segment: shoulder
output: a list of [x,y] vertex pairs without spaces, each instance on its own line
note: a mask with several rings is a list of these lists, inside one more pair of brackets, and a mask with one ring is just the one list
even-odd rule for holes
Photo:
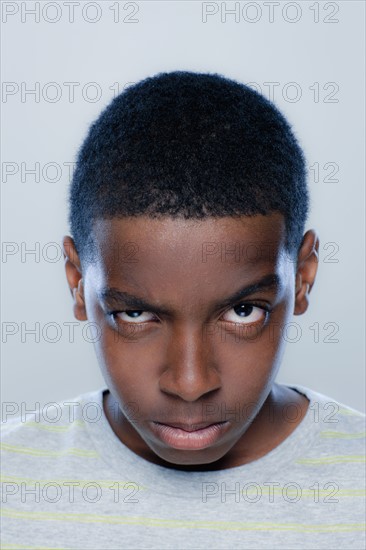
[[366,418],[365,414],[339,401],[321,393],[299,385],[290,386],[304,394],[309,400],[309,405],[305,420],[306,429],[304,433],[313,443],[308,447],[306,455],[298,463],[315,466],[326,465],[340,468],[342,464],[344,473],[350,475],[351,471],[360,473],[360,468],[364,468],[366,449],[365,443],[366,437],[365,422]]
[[31,405],[25,403],[17,404],[13,403],[3,404],[3,415],[1,423],[1,451],[6,454],[6,460],[12,459],[12,455],[35,456],[55,456],[63,454],[66,448],[72,449],[76,440],[84,445],[88,438],[86,432],[86,423],[98,420],[102,415],[102,394],[103,388],[95,391],[81,394],[73,398],[55,402],[50,402],[42,406],[38,403]]
[[315,422],[325,424],[333,424],[338,426],[338,428],[357,428],[355,427],[365,428],[365,421],[366,415],[362,412],[334,398],[301,385],[291,385],[292,388],[298,391],[307,397],[309,401],[309,410]]

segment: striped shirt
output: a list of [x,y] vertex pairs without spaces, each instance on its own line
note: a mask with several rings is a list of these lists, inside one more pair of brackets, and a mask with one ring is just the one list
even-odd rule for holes
[[290,386],[306,396],[310,402],[306,415],[292,433],[280,444],[264,456],[247,464],[225,470],[188,472],[158,466],[138,456],[123,444],[114,433],[103,411],[103,393],[107,388],[83,394],[71,400],[50,405],[34,414],[23,415],[21,411],[6,410],[2,428],[2,524],[1,545],[2,549],[230,549],[358,549],[365,549],[365,415],[324,395],[299,385]]

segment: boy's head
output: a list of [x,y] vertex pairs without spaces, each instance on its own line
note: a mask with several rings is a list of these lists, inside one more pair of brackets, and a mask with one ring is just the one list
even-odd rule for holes
[[[287,122],[274,105],[248,87],[217,75],[178,72],[161,74],[138,83],[113,100],[93,125],[80,151],[70,193],[70,221],[73,238],[64,237],[67,279],[74,299],[75,318],[94,322],[99,334],[94,348],[111,394],[123,413],[111,422],[119,436],[135,452],[155,462],[190,466],[234,459],[240,440],[269,397],[284,349],[284,328],[293,313],[300,314],[306,310],[309,292],[316,276],[318,240],[312,229],[303,235],[308,209],[308,200],[304,156]],[[231,419],[224,411],[241,410]]]
[[79,154],[70,192],[70,225],[80,259],[86,263],[93,258],[93,222],[99,218],[117,218],[140,215],[184,217],[188,219],[203,219],[209,217],[264,215],[277,211],[283,213],[286,229],[286,244],[289,254],[296,254],[302,238],[308,211],[308,198],[304,156],[288,123],[275,106],[251,88],[218,75],[183,72],[162,73],[136,84],[114,99],[92,126]]

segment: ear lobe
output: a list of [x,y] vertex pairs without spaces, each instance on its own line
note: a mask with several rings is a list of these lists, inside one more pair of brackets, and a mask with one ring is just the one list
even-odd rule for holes
[[74,300],[75,302],[81,305],[85,304],[84,293],[83,284],[83,280],[84,279],[80,278],[77,286],[72,289],[70,289]]
[[309,295],[310,285],[307,283],[303,283],[296,294],[295,302],[294,315],[300,315],[304,313],[308,309],[309,303]]
[[300,272],[299,271],[296,275],[296,280],[295,291],[297,295],[300,290],[301,290],[302,284],[302,277]]
[[65,268],[66,276],[71,294],[73,298],[73,310],[75,318],[81,321],[87,320],[87,317],[85,305],[83,281],[80,261],[78,257],[73,239],[67,236],[63,240],[63,247],[65,262]]
[[301,315],[306,311],[309,305],[309,295],[315,280],[317,271],[319,258],[318,256],[319,244],[319,240],[314,230],[309,230],[304,236],[301,248],[298,257],[298,267],[296,275],[295,302],[294,311],[294,315]]
[[79,298],[83,304],[85,303],[84,294],[83,278],[80,278],[78,284],[77,290],[77,294],[79,297]]
[[78,283],[78,287],[73,289],[73,293],[74,301],[73,310],[75,318],[81,321],[87,320],[87,315],[86,311],[84,295],[83,290],[83,279],[81,278]]

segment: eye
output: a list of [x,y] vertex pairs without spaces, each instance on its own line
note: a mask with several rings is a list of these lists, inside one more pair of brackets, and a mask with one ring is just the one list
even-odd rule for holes
[[[112,318],[118,317],[122,322],[127,323],[133,324],[144,323],[156,320],[156,317],[152,313],[146,312],[142,310],[127,310],[123,311],[119,311],[111,312]],[[150,315],[153,318],[145,318]]]
[[230,322],[238,324],[247,325],[260,322],[264,322],[268,316],[269,312],[270,311],[263,306],[260,307],[253,304],[243,303],[235,306],[226,312],[224,320]]

